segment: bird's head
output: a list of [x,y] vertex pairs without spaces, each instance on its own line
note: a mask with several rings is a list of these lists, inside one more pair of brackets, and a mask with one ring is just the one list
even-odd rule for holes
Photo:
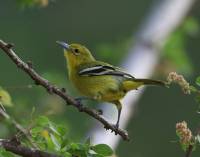
[[84,46],[80,44],[74,44],[76,43],[71,44],[67,44],[67,43],[60,41],[58,41],[56,42],[64,48],[64,55],[67,60],[68,64],[71,64],[71,66],[78,66],[82,64],[90,62],[94,60],[94,58],[89,50]]

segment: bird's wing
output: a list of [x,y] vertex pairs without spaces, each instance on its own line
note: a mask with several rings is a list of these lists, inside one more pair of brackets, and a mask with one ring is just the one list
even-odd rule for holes
[[124,77],[130,79],[130,78],[134,78],[133,76],[125,72],[119,68],[102,62],[98,62],[93,64],[88,64],[87,66],[83,66],[83,68],[79,70],[79,73],[77,73],[81,76],[97,76],[108,75],[119,76]]

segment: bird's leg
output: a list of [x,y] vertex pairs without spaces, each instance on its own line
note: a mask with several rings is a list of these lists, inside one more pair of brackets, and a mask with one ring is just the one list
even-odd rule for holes
[[[111,103],[115,104],[118,110],[118,115],[117,122],[114,126],[117,130],[119,127],[120,118],[121,114],[122,106],[121,102],[118,100],[119,101],[114,101]],[[107,130],[109,129],[105,126],[104,128]],[[117,135],[117,132],[115,132],[115,135]],[[113,131],[114,130],[110,131],[113,132]]]
[[115,125],[117,129],[119,126],[120,117],[121,115],[122,105],[120,101],[116,101],[115,103],[117,107],[118,111],[118,117],[116,125]]
[[119,127],[119,123],[121,114],[121,109],[123,108],[118,108],[118,117],[116,125],[117,129]]

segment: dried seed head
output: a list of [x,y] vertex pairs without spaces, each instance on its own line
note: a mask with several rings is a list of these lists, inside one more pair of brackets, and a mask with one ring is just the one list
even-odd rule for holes
[[176,124],[176,131],[180,139],[180,143],[186,145],[190,145],[190,144],[192,141],[193,136],[191,130],[187,127],[187,123],[184,121],[182,122],[180,122]]
[[178,84],[182,89],[185,94],[190,94],[191,92],[189,83],[188,83],[182,75],[178,75],[176,72],[173,72],[169,73],[169,74],[167,78],[167,84],[171,84],[173,82]]

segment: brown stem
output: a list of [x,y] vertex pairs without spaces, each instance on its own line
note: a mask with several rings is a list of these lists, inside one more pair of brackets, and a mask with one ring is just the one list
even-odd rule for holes
[[113,125],[111,124],[101,116],[96,111],[84,106],[76,101],[71,97],[64,92],[63,91],[63,90],[59,88],[55,85],[53,85],[47,80],[40,76],[31,66],[20,59],[12,49],[13,45],[11,44],[6,43],[1,40],[0,41],[0,47],[3,51],[3,52],[7,54],[10,58],[17,66],[17,67],[21,69],[25,72],[34,80],[37,85],[41,85],[42,86],[50,93],[56,94],[57,95],[63,99],[68,105],[71,105],[77,108],[80,112],[84,112],[86,113],[97,120],[103,124],[105,128],[109,129],[116,134],[119,134],[123,139],[128,141],[129,139],[127,132],[126,132],[121,129],[117,128]]
[[26,147],[23,146],[19,143],[13,140],[11,140],[1,139],[0,142],[0,146],[4,148],[6,150],[15,154],[19,155],[23,157],[61,157],[54,154],[51,154],[47,152],[41,151],[37,149],[33,149]]
[[192,153],[193,147],[193,145],[189,145],[189,146],[186,152],[185,157],[190,157]]

